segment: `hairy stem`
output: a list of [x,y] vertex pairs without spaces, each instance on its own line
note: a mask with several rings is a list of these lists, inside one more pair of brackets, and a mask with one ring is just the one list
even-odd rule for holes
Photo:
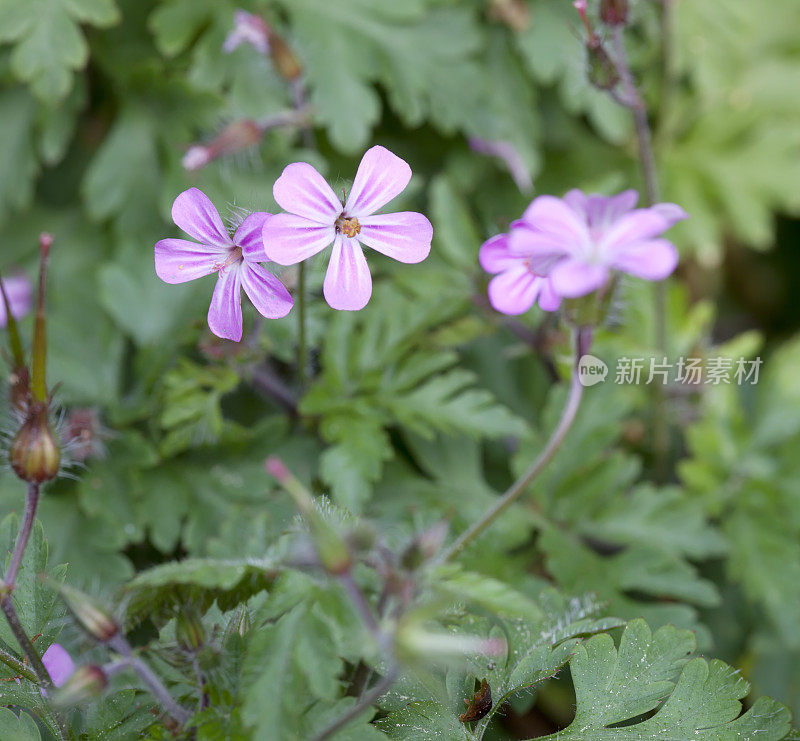
[[345,713],[339,718],[314,737],[313,741],[324,741],[332,736],[372,706],[382,695],[386,693],[395,681],[398,675],[398,669],[394,665],[377,684]]
[[181,725],[185,724],[191,714],[178,704],[146,662],[134,655],[132,648],[124,636],[118,634],[109,641],[110,646],[128,661],[129,665],[138,675],[167,713]]
[[18,676],[34,682],[38,682],[38,678],[34,672],[25,664],[10,653],[0,648],[0,661],[12,669]]
[[0,601],[0,607],[5,615],[11,629],[22,651],[26,657],[38,681],[43,687],[48,688],[53,685],[52,680],[39,655],[21,623],[17,614],[10,594],[6,594]]
[[31,534],[38,505],[40,487],[38,483],[29,483],[27,493],[25,511],[22,524],[16,540],[15,547],[4,579],[6,588],[12,590]]
[[[612,28],[612,40],[616,65],[628,104],[633,116],[637,138],[640,164],[644,181],[647,205],[651,206],[658,202],[660,198],[656,164],[646,106],[635,83],[628,60],[621,25]],[[666,414],[666,391],[664,385],[656,384],[655,389],[655,402],[653,436],[653,443],[656,480],[663,482],[666,478],[669,453],[669,432]],[[666,356],[668,343],[666,309],[667,298],[665,281],[661,281],[655,284],[655,340],[657,348]]]
[[576,330],[575,347],[575,356],[571,376],[569,395],[560,419],[543,450],[527,470],[518,478],[483,516],[469,527],[437,560],[442,563],[450,561],[487,528],[513,503],[523,494],[531,483],[547,465],[563,442],[574,421],[582,396],[583,387],[579,381],[578,362],[580,357],[588,352],[591,339],[591,328],[583,327]]

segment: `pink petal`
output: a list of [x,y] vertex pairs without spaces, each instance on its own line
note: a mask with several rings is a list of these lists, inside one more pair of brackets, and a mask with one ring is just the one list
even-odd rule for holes
[[186,233],[203,244],[224,247],[230,246],[232,242],[217,210],[206,195],[198,189],[193,187],[183,192],[176,197],[172,207],[172,216],[174,223]]
[[278,278],[258,264],[246,264],[241,267],[241,281],[243,289],[255,307],[264,317],[273,319],[286,316],[292,308],[293,300],[288,291]]
[[418,263],[425,259],[430,253],[433,230],[431,223],[424,215],[414,212],[397,212],[393,213],[364,217],[361,221],[361,230],[357,238],[362,243],[394,259],[404,263]]
[[488,289],[488,294],[491,305],[495,310],[508,315],[519,315],[531,309],[540,291],[542,279],[529,271],[523,264],[500,273],[489,282]]
[[479,262],[484,271],[492,274],[496,274],[512,268],[520,264],[521,258],[517,255],[511,253],[509,247],[509,234],[498,234],[488,240],[482,244],[479,253]]
[[548,277],[542,278],[542,282],[538,300],[540,308],[546,311],[554,311],[558,309],[561,303],[562,298],[555,290],[552,284],[552,280]]
[[410,166],[402,159],[382,146],[374,146],[365,153],[361,161],[351,190],[347,199],[345,210],[348,215],[359,218],[369,215],[388,203],[403,191],[410,181],[412,173]]
[[509,250],[511,254],[527,261],[531,270],[539,275],[548,275],[558,262],[570,254],[569,249],[560,238],[549,233],[543,233],[530,227],[527,222],[519,221],[513,223],[509,236]]
[[333,224],[321,225],[304,217],[282,213],[265,220],[262,232],[264,251],[267,259],[282,265],[292,265],[311,257],[332,243],[336,234]]
[[214,271],[217,265],[225,260],[229,247],[222,248],[212,247],[181,239],[169,238],[158,241],[155,246],[155,269],[159,278],[168,283],[172,284],[185,282],[208,275]]
[[573,298],[585,295],[600,287],[609,279],[609,269],[606,265],[589,264],[578,259],[569,258],[557,264],[550,275],[553,290],[558,294],[566,298]]
[[[32,287],[30,282],[25,276],[12,276],[3,279],[3,284],[9,303],[12,315],[18,319],[27,314],[30,310],[32,306]],[[5,303],[0,295],[0,327],[6,326],[7,322],[7,317]]]
[[265,221],[272,215],[265,212],[256,212],[249,215],[245,218],[237,229],[233,237],[234,244],[242,248],[243,254],[246,259],[255,262],[263,261],[265,258],[262,232]]
[[658,213],[666,219],[670,227],[680,221],[687,219],[689,217],[685,210],[676,204],[670,203],[659,203],[650,208]]
[[549,235],[566,249],[571,251],[584,245],[589,241],[589,234],[585,224],[567,203],[560,199],[553,196],[543,195],[534,199],[523,214],[522,220],[530,226],[538,231]]
[[337,235],[335,240],[331,257],[324,280],[323,291],[325,299],[332,308],[342,310],[359,310],[368,303],[372,290],[371,275],[361,247],[356,240]]
[[212,332],[219,337],[236,341],[240,341],[242,336],[242,316],[240,290],[241,286],[241,272],[239,263],[219,271],[219,277],[212,298],[208,314],[208,325]]
[[42,662],[50,675],[56,687],[63,686],[75,670],[75,664],[68,652],[60,644],[52,643],[42,656]]
[[612,267],[641,278],[648,280],[662,280],[671,274],[677,265],[679,259],[677,250],[672,243],[664,239],[656,239],[636,243],[628,246],[625,250],[614,255]]
[[630,189],[611,197],[594,194],[587,197],[585,204],[585,216],[590,230],[607,229],[635,207],[639,197],[637,191]]
[[672,225],[657,209],[639,209],[629,213],[621,218],[613,225],[608,230],[600,239],[601,249],[611,255],[616,250],[624,247],[630,243],[654,238],[662,233]]
[[332,225],[343,209],[340,201],[326,181],[314,167],[307,163],[295,163],[287,166],[273,186],[273,194],[276,201],[285,211],[303,217],[319,224]]
[[563,199],[572,210],[581,218],[586,219],[586,209],[587,195],[581,190],[576,188],[569,191],[564,195]]

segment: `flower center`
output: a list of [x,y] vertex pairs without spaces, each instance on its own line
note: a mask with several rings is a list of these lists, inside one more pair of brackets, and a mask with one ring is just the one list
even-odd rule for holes
[[243,258],[242,252],[242,248],[238,246],[234,246],[229,252],[225,260],[216,264],[214,269],[217,271],[221,271],[234,264],[241,262]]
[[336,231],[341,233],[350,238],[354,237],[361,232],[361,226],[357,218],[349,218],[342,214],[335,222]]

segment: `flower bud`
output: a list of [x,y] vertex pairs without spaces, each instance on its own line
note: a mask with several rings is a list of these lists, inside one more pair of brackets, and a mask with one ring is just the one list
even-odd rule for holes
[[30,406],[27,417],[14,439],[10,451],[10,464],[17,476],[26,482],[40,484],[56,477],[59,471],[61,458],[59,442],[50,424],[47,405],[43,402],[33,401]]
[[205,632],[201,621],[196,611],[192,607],[187,607],[176,617],[176,638],[179,645],[185,651],[194,653],[200,649],[205,643]]
[[53,693],[53,703],[61,707],[68,707],[98,696],[105,690],[108,684],[108,679],[106,673],[100,666],[94,665],[80,666],[65,683]]
[[628,14],[628,0],[601,0],[600,11],[600,16],[603,23],[610,26],[623,25],[627,22]]
[[67,606],[84,629],[97,640],[104,643],[112,639],[119,631],[119,627],[114,619],[92,598],[80,591],[65,584],[55,585]]
[[273,33],[269,36],[270,46],[270,56],[275,67],[281,76],[287,81],[292,82],[298,79],[302,73],[302,67],[297,57],[285,41]]
[[414,571],[435,556],[443,544],[448,532],[449,526],[448,521],[442,521],[416,536],[401,555],[401,565],[408,570]]
[[595,36],[587,41],[587,50],[589,66],[589,70],[588,74],[590,82],[597,88],[601,90],[611,90],[617,85],[620,79],[616,66],[606,51],[599,38]]

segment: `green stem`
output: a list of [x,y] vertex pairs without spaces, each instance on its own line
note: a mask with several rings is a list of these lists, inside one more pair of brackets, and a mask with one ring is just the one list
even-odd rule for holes
[[560,419],[543,450],[521,477],[517,479],[495,503],[487,511],[483,516],[469,527],[437,560],[441,563],[450,561],[463,551],[465,547],[491,525],[496,519],[501,514],[525,492],[531,483],[547,465],[563,442],[574,421],[582,397],[583,387],[579,379],[578,363],[581,356],[588,352],[591,340],[591,328],[583,327],[576,330],[575,355],[572,370],[569,395]]
[[0,648],[0,661],[12,669],[18,676],[38,683],[38,678],[34,672],[25,664],[10,653]]
[[52,236],[43,233],[40,237],[40,245],[41,253],[37,305],[34,327],[34,336],[32,358],[32,369],[31,392],[33,399],[42,402],[47,401],[46,375],[46,317],[44,304],[45,300],[47,269],[50,247],[52,243]]
[[305,263],[299,263],[298,270],[297,301],[298,315],[298,370],[299,384],[302,390],[306,386],[307,374],[306,319],[306,290]]
[[6,311],[7,323],[7,327],[9,335],[9,343],[14,363],[14,371],[25,366],[25,360],[17,324],[16,319],[12,313],[2,276],[0,276],[0,290]]

